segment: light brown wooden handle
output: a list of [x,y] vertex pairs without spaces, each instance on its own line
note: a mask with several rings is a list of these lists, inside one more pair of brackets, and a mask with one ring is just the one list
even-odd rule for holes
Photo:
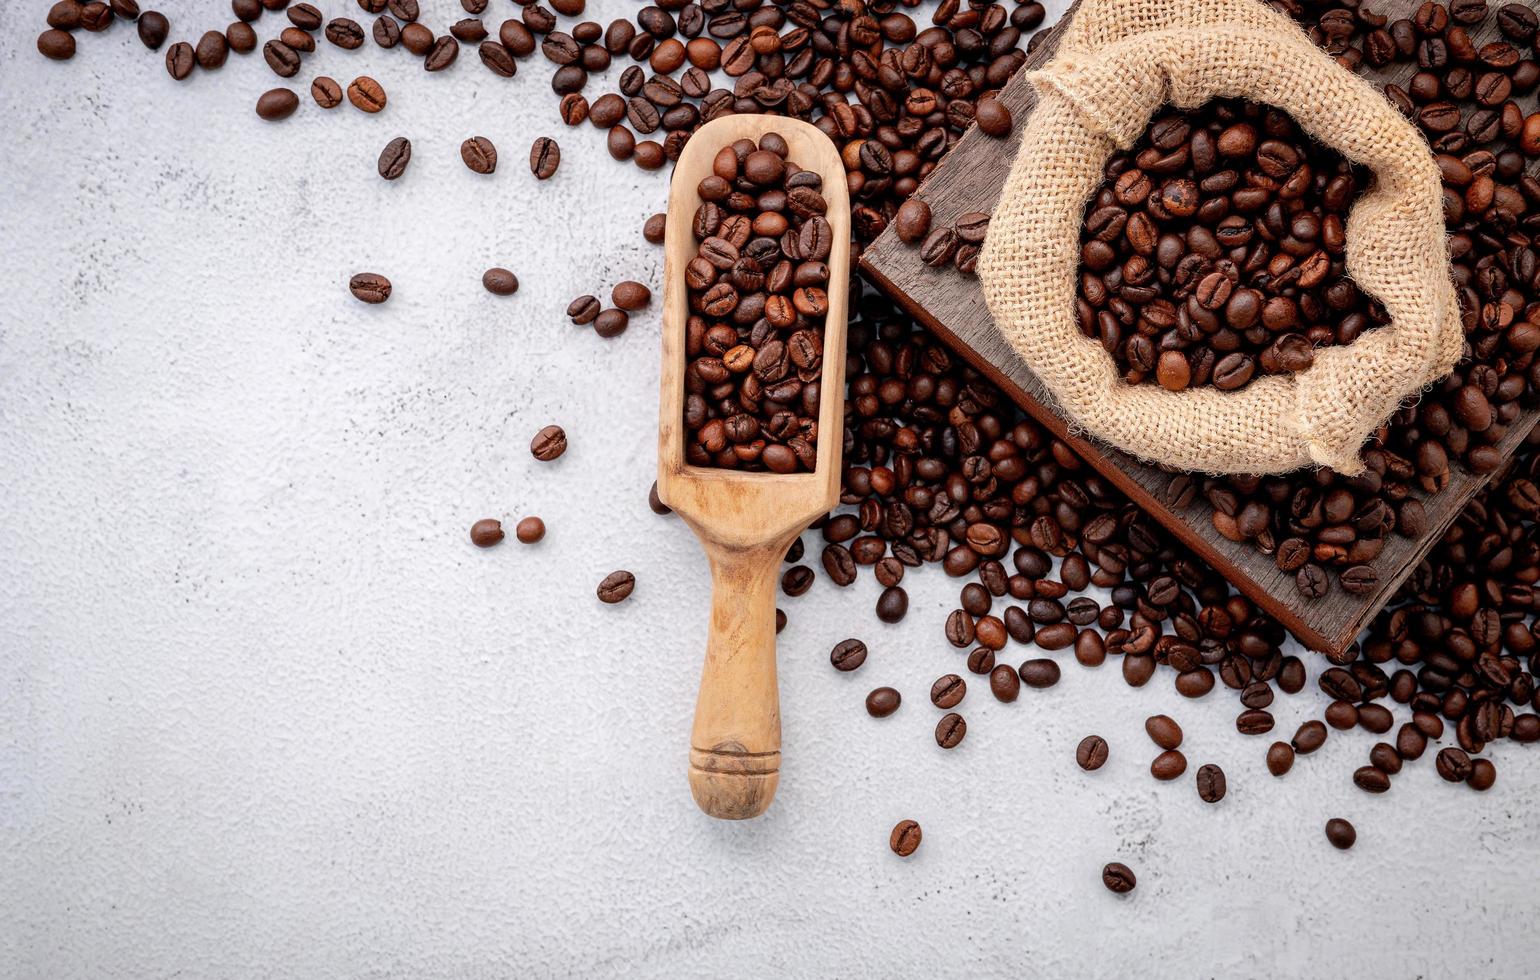
[[721,819],[746,819],[760,815],[769,807],[778,786],[781,757],[779,705],[775,647],[775,585],[784,547],[773,546],[746,551],[710,549],[713,584],[711,624],[691,740],[689,780],[694,799],[705,814]]

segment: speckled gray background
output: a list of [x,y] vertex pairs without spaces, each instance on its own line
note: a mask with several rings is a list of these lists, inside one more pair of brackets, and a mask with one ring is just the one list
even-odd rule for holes
[[[1231,693],[1187,704],[1161,679],[1142,693],[1070,661],[1060,687],[1000,706],[977,683],[964,704],[971,735],[951,754],[934,747],[929,681],[961,663],[939,632],[957,586],[934,569],[908,577],[913,611],[901,627],[878,623],[871,577],[844,593],[823,580],[795,601],[781,643],[786,769],[769,816],[740,826],[702,818],[684,785],[686,740],[706,621],[707,570],[687,530],[649,512],[658,327],[655,311],[609,344],[563,320],[568,299],[630,275],[656,284],[662,256],[637,231],[664,202],[665,179],[610,162],[599,131],[560,128],[543,63],[496,80],[468,54],[447,74],[426,76],[400,52],[322,50],[299,76],[375,74],[391,94],[383,115],[304,107],[282,125],[259,122],[251,105],[275,79],[256,55],[178,86],[126,28],[84,37],[75,62],[47,63],[33,49],[46,1],[0,5],[0,270],[0,975],[6,978],[723,976],[1522,977],[1535,973],[1536,754],[1499,745],[1499,785],[1485,797],[1439,781],[1426,757],[1378,799],[1351,787],[1373,738],[1342,734],[1280,781],[1262,768],[1267,740],[1236,735]],[[1155,785],[1141,719],[1161,709],[1183,722],[1190,760],[1224,765],[1231,795],[1215,808],[1198,801],[1191,779]],[[551,527],[543,545],[476,551],[464,533],[475,518],[531,514]],[[176,38],[225,24],[227,3],[165,0]],[[559,176],[538,186],[523,164],[531,139],[556,134],[566,150]],[[414,139],[412,170],[394,185],[373,176],[376,151],[398,133]],[[495,177],[476,177],[458,162],[459,141],[488,135],[504,155]],[[552,420],[566,425],[573,448],[553,466],[529,458],[529,435]],[[351,300],[345,279],[361,269],[390,275],[397,294],[378,309]],[[831,670],[827,650],[849,634],[866,638],[873,655],[853,676]],[[1112,762],[1095,775],[1074,768],[1073,745],[1092,730],[1111,741]],[[904,816],[923,823],[924,846],[906,862],[887,851],[888,829]],[[617,566],[639,576],[631,602],[601,607],[593,586]],[[899,714],[878,723],[861,710],[865,691],[887,682],[906,695]],[[1100,886],[1100,865],[1116,858],[1138,871],[1139,890],[1119,899]],[[514,268],[524,288],[508,300],[481,291],[478,273],[492,263]],[[1313,685],[1277,708],[1283,735],[1325,703]],[[1334,852],[1320,829],[1335,814],[1358,824],[1358,848]],[[454,0],[424,2],[436,27],[459,13]],[[632,5],[590,0],[600,20]]]

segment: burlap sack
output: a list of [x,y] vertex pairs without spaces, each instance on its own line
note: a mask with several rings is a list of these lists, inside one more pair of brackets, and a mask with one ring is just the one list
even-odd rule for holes
[[[1319,50],[1295,24],[1255,0],[1083,0],[1051,63],[1030,77],[1041,99],[1029,119],[976,268],[998,327],[1082,429],[1141,458],[1186,470],[1214,473],[1281,473],[1314,463],[1351,475],[1363,470],[1359,451],[1368,436],[1403,400],[1452,370],[1462,348],[1462,330],[1446,252],[1439,174],[1426,141],[1376,90]],[[1075,315],[1080,230],[1086,205],[1102,182],[1108,156],[1137,142],[1162,104],[1192,109],[1214,99],[1239,97],[1287,110],[1307,133],[1372,171],[1378,178],[1348,215],[1346,267],[1360,288],[1383,303],[1393,322],[1366,332],[1352,345],[1320,349],[1312,368],[1299,374],[1262,377],[1235,393],[1206,387],[1172,394],[1154,384],[1127,385],[1102,345],[1079,332]]]

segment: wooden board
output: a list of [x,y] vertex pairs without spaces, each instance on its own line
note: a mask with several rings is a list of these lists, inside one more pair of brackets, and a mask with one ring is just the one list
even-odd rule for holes
[[[1425,499],[1430,522],[1429,534],[1416,542],[1393,534],[1375,564],[1381,575],[1377,592],[1356,597],[1333,585],[1327,596],[1312,602],[1299,595],[1292,574],[1278,571],[1272,559],[1249,544],[1229,541],[1212,529],[1210,506],[1202,499],[1177,509],[1166,500],[1173,474],[1140,462],[1113,447],[1089,442],[1069,429],[1044,386],[995,328],[976,277],[923,265],[917,248],[902,243],[891,226],[865,251],[860,264],[864,275],[992,380],[1031,415],[1075,449],[1125,493],[1313,650],[1336,653],[1349,647],[1488,479],[1458,469],[1444,492]],[[974,129],[966,134],[918,190],[932,209],[934,224],[945,226],[967,211],[992,211],[1015,154],[1018,138],[994,139]],[[999,98],[1011,110],[1018,134],[1037,100],[1022,71],[1005,86]],[[1078,2],[1060,23],[1051,28],[1026,61],[1027,70],[1047,62]],[[1525,414],[1499,446],[1510,457],[1540,417],[1540,410]],[[1404,84],[1416,69],[1399,64],[1391,71],[1364,70],[1374,84]],[[1411,15],[1421,0],[1388,0],[1377,7],[1392,20]],[[1473,36],[1478,46],[1498,37],[1494,16]],[[1536,94],[1518,100],[1527,114],[1536,110]]]

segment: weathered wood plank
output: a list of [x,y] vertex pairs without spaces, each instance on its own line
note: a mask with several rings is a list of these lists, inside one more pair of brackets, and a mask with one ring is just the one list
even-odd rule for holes
[[[1425,499],[1430,520],[1430,533],[1416,542],[1393,535],[1375,564],[1380,573],[1380,589],[1368,596],[1353,596],[1336,587],[1314,603],[1297,594],[1293,575],[1279,571],[1271,559],[1247,544],[1229,541],[1213,530],[1208,503],[1201,500],[1177,509],[1165,499],[1172,475],[1108,446],[1094,443],[1071,431],[1043,385],[994,327],[977,278],[923,265],[916,249],[901,242],[890,227],[862,256],[861,267],[866,276],[1010,395],[1027,412],[1075,448],[1104,475],[1312,649],[1337,653],[1352,643],[1488,479],[1458,469],[1446,491]],[[949,223],[965,212],[993,210],[1015,154],[1018,136],[995,140],[975,130],[965,135],[918,191],[932,208],[935,224]],[[1012,111],[1018,133],[1037,100],[1021,72],[1004,89],[999,98]],[[1050,58],[1073,8],[1028,57],[1027,68],[1039,66]],[[1500,445],[1506,459],[1540,418],[1538,411],[1527,414]],[[1404,83],[1416,69],[1402,64],[1387,72],[1364,71],[1377,84]],[[1392,19],[1412,14],[1421,0],[1389,0],[1379,6]],[[1498,37],[1494,17],[1473,36],[1478,46]],[[1536,110],[1535,93],[1518,100],[1527,113]]]

